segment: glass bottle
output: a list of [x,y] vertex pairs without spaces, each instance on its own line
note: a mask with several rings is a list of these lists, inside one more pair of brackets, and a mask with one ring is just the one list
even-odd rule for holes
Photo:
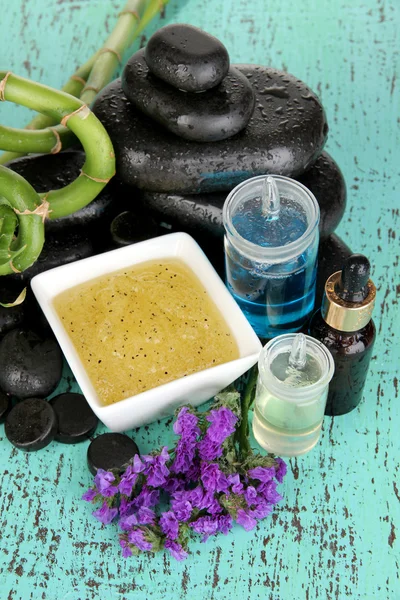
[[258,443],[269,452],[289,457],[301,455],[312,449],[319,439],[323,419],[329,384],[334,371],[333,357],[324,345],[308,336],[300,333],[279,336],[268,342],[261,352],[258,365],[259,371],[256,391],[253,421],[253,432]]
[[316,274],[316,263],[319,237],[318,226],[320,213],[318,204],[314,196],[305,186],[287,177],[271,175],[252,178],[235,187],[226,199],[223,209],[223,219],[225,231],[225,253],[227,286],[260,338],[270,338],[283,333],[298,331],[310,316],[314,307]]
[[309,334],[323,343],[332,353],[335,364],[335,374],[330,385],[325,414],[332,416],[345,414],[356,408],[361,401],[376,334],[375,326],[371,318],[376,296],[376,289],[370,278],[370,265],[368,259],[360,254],[353,254],[346,260],[342,270],[331,275],[326,282],[322,308],[313,315],[309,325]]

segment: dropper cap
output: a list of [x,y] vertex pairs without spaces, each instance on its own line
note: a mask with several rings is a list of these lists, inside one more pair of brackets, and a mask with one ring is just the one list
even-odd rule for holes
[[376,295],[376,288],[370,278],[370,264],[367,258],[361,254],[352,254],[345,262],[342,270],[335,273],[328,278],[325,287],[325,293],[321,310],[322,316],[327,324],[337,330],[347,332],[356,331],[366,326],[371,319]]

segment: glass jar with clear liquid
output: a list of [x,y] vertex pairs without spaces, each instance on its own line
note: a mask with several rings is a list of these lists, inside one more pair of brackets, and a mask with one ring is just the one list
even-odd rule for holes
[[258,443],[268,452],[289,457],[301,455],[312,449],[319,440],[328,392],[329,383],[334,373],[334,361],[328,349],[320,342],[302,334],[286,334],[273,339],[262,350],[258,363],[259,371],[256,392],[253,422],[253,432]]
[[251,178],[234,188],[225,201],[223,212],[225,234],[226,283],[230,291],[259,337],[267,339],[285,333],[299,331],[310,315],[314,307],[316,276],[316,265],[319,237],[318,228],[320,213],[317,201],[312,193],[299,182],[283,176],[271,175]]

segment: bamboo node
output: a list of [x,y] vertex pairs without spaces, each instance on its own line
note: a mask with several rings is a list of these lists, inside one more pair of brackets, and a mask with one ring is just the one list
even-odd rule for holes
[[90,86],[85,86],[85,91],[90,90],[92,90],[96,92],[97,93],[99,93],[100,89],[94,86],[88,85]]
[[69,114],[65,115],[62,119],[61,121],[61,125],[66,126],[68,121],[71,117],[76,115],[82,111],[82,120],[86,119],[89,115],[91,112],[89,108],[86,104],[82,104],[79,108]]
[[9,263],[10,267],[14,273],[21,273],[21,271],[16,268],[13,264],[12,260],[10,260]]
[[56,142],[50,152],[51,154],[55,154],[60,152],[62,148],[62,144],[60,136],[58,132],[54,127],[53,127],[48,128],[52,131],[56,139]]
[[0,83],[0,101],[5,101],[5,89],[8,77],[13,73],[10,71],[8,71]]
[[124,14],[130,14],[134,16],[137,20],[138,21],[140,21],[140,17],[137,11],[133,10],[124,10],[119,13],[118,12],[118,16],[120,16]]
[[81,174],[89,179],[94,181],[98,183],[108,183],[115,174],[115,172],[110,178],[106,179],[98,178],[92,176],[81,170]]
[[81,77],[76,75],[73,75],[69,78],[71,79],[80,82],[84,87],[86,83],[86,80]]
[[43,224],[51,211],[52,212],[49,207],[50,207],[50,205],[46,198],[48,197],[46,195],[43,199],[42,203],[38,206],[32,211],[28,209],[23,210],[25,211],[20,211],[14,207],[14,211],[19,215],[36,215],[41,217],[42,219]]
[[109,52],[113,53],[117,58],[120,64],[122,63],[122,59],[120,53],[112,48],[104,47],[99,52],[99,54],[101,54]]

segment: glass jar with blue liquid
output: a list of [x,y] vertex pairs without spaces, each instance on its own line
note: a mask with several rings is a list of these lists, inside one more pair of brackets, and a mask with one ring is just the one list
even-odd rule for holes
[[319,239],[318,227],[320,215],[319,206],[315,197],[303,184],[283,176],[270,175],[251,178],[234,188],[225,201],[223,212],[225,237],[226,280],[229,289],[259,337],[268,339],[280,334],[296,332],[303,326],[313,310],[315,295],[317,255]]

